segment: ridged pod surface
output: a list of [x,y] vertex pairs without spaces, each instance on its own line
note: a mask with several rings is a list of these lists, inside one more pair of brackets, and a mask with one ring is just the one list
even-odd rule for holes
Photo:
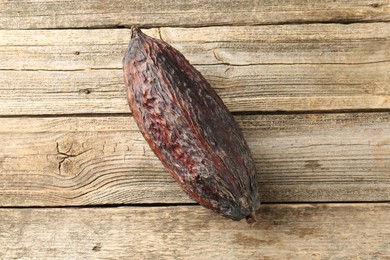
[[144,34],[137,27],[132,27],[130,42],[123,61],[124,75],[128,101],[137,124],[144,137],[153,151],[189,196],[202,205],[226,217],[236,220],[246,218],[248,223],[255,223],[253,212],[260,206],[257,177],[254,162],[249,149],[242,135],[233,118],[219,96],[201,74],[186,59],[180,52],[161,40],[155,39]]

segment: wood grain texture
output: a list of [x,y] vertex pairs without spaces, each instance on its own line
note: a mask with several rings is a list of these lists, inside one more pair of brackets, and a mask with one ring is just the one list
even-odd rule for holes
[[[196,28],[165,28],[144,30],[151,36],[159,36],[180,50],[203,74],[220,95],[231,111],[312,111],[382,109],[390,109],[390,26],[384,23],[337,25],[333,24],[266,26],[218,27]],[[12,30],[0,30],[0,115],[20,115],[90,113],[125,113],[129,111],[124,95],[124,87],[121,61],[129,39],[129,30],[125,29],[115,30],[46,30],[34,31]]]
[[[197,67],[215,89],[231,112],[254,111],[308,111],[361,110],[390,109],[390,80],[388,70],[388,65],[373,64],[352,66],[338,65],[264,65],[236,66],[218,65]],[[113,70],[57,71],[0,71],[0,115],[46,115],[79,114],[130,113],[125,94],[122,69]]]
[[234,1],[222,0],[216,1],[194,0],[183,0],[170,2],[125,0],[115,1],[102,0],[74,1],[55,0],[47,1],[1,1],[0,27],[6,29],[68,28],[94,28],[138,25],[150,27],[163,26],[191,26],[268,24],[322,22],[339,22],[343,23],[356,22],[390,21],[390,2],[386,0],[372,1],[364,0],[348,1],[344,0],[308,1],[291,0],[269,1],[265,0],[255,1],[246,0],[242,1]]
[[[222,64],[243,66],[247,65],[278,64],[357,64],[388,63],[390,59],[390,26],[386,23],[369,23],[367,24],[352,24],[348,25],[334,24],[288,25],[253,26],[236,26],[189,28],[172,28],[166,27],[143,30],[148,35],[161,38],[182,52],[193,65],[205,65]],[[101,29],[99,30],[0,30],[0,69],[11,70],[80,70],[112,68],[122,68],[122,59],[130,38],[130,29]]]
[[390,255],[390,232],[389,203],[381,204],[341,204],[263,205],[257,213],[259,221],[255,227],[249,227],[245,222],[235,222],[224,219],[198,206],[160,207],[87,208],[37,209],[0,209],[0,245],[2,249],[0,255],[1,259],[19,259],[25,257],[36,259],[124,259],[130,256],[135,259],[269,259],[388,259]]
[[[0,206],[62,206],[100,204],[169,203],[188,203],[192,202],[174,181],[146,144],[130,116],[123,116],[112,117],[99,117],[25,118],[0,118]],[[237,116],[236,119],[252,151],[259,176],[261,201],[266,202],[385,201],[390,199],[390,113],[368,113],[366,114],[345,114],[259,115]]]

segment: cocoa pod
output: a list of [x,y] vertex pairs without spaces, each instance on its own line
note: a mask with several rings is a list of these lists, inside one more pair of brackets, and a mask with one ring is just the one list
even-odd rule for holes
[[144,34],[137,27],[132,27],[130,43],[123,60],[124,75],[128,101],[134,117],[139,128],[150,147],[156,155],[190,197],[202,205],[224,216],[234,220],[239,220],[246,218],[248,223],[255,223],[254,212],[260,205],[258,189],[258,182],[254,162],[249,149],[242,135],[233,118],[219,96],[201,74],[186,59],[180,52],[161,40],[155,39]]

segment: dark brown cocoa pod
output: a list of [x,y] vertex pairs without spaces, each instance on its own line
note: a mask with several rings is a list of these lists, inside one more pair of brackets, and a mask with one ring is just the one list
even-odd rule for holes
[[161,40],[155,39],[144,34],[134,26],[131,30],[131,39],[123,61],[124,75],[128,101],[133,114],[139,128],[150,147],[181,186],[193,199],[205,207],[234,220],[239,220],[246,218],[249,224],[255,222],[253,212],[259,208],[260,204],[258,189],[258,182],[254,162],[249,149],[242,135],[233,118],[219,96],[205,79],[185,58],[180,52]]

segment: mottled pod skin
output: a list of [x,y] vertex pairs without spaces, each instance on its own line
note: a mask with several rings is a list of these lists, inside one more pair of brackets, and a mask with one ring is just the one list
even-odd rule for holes
[[180,52],[161,40],[155,39],[144,34],[134,26],[131,31],[131,39],[123,61],[125,82],[129,104],[139,128],[150,147],[181,186],[193,199],[205,207],[234,220],[239,220],[246,218],[248,223],[255,223],[253,212],[260,206],[258,183],[254,162],[249,149],[243,137],[232,116],[220,98],[205,79],[186,59]]

